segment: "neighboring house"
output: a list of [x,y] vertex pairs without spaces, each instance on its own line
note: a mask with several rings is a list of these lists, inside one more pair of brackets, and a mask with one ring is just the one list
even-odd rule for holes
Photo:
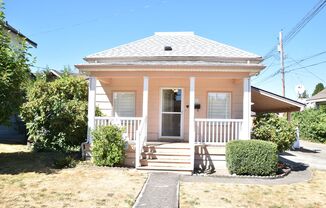
[[22,40],[24,40],[31,46],[35,48],[37,48],[37,43],[36,43],[24,35],[18,30],[13,27],[7,22],[5,22],[5,25],[4,25],[8,32],[12,42],[14,45],[19,44],[20,44]]
[[[252,99],[250,77],[260,72],[265,66],[260,62],[264,61],[260,56],[211,40],[198,36],[191,32],[159,32],[152,36],[133,42],[90,55],[83,59],[88,63],[75,65],[81,72],[89,76],[89,100],[88,121],[89,131],[101,125],[119,124],[125,127],[128,141],[130,145],[126,155],[125,165],[134,166],[138,169],[192,171],[196,168],[209,169],[225,168],[225,144],[231,140],[250,139]],[[255,87],[253,91],[257,96],[253,99],[253,108],[272,112],[281,111],[291,111],[299,109],[286,99],[266,93]],[[278,108],[268,103],[264,105],[258,104],[259,99],[265,99],[269,102],[271,96],[279,104],[285,104]],[[95,117],[95,109],[96,105],[108,117]],[[88,132],[88,143],[92,143],[92,138]]]
[[[9,121],[9,125],[0,125],[0,141],[13,142],[25,142],[26,140],[26,129],[24,124],[21,120],[17,114],[13,115],[12,115]],[[12,45],[14,47],[20,44],[23,39],[31,46],[36,48],[37,44],[25,36],[16,29],[10,25],[6,22],[5,23],[5,27],[11,39]]]
[[307,104],[309,107],[318,108],[323,105],[326,106],[326,89],[325,89],[321,91],[315,95],[311,97],[306,100]]

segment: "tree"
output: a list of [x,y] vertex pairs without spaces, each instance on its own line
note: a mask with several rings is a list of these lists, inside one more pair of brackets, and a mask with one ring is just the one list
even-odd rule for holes
[[296,130],[293,124],[288,122],[284,117],[280,117],[276,114],[274,113],[270,113],[268,114],[261,114],[257,116],[253,123],[252,136],[253,139],[261,140],[270,141],[276,144],[279,152],[282,152],[286,150],[290,149],[296,138]]
[[29,66],[30,62],[29,60],[31,55],[27,52],[28,48],[25,41],[22,39],[20,43],[15,45],[11,43],[11,39],[5,26],[5,18],[4,9],[2,1],[0,1],[0,124],[7,123],[10,116],[14,114],[19,112],[19,108],[24,101],[25,89],[26,85],[30,79],[30,71]]
[[304,92],[301,94],[299,94],[299,98],[309,98],[309,95],[305,89]]
[[65,72],[62,77],[51,81],[47,81],[46,76],[38,76],[36,81],[27,89],[27,101],[21,108],[21,116],[27,127],[29,138],[34,144],[33,149],[37,151],[69,151],[79,147],[82,142],[86,140],[87,126],[87,81],[83,78],[71,76]]
[[318,83],[315,87],[314,92],[313,90],[312,96],[316,95],[316,94],[325,89],[324,85],[322,84],[324,83]]

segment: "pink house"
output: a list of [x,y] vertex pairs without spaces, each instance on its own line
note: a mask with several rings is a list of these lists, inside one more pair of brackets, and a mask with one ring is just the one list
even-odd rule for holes
[[[251,121],[251,90],[250,77],[260,72],[264,67],[260,56],[211,40],[198,36],[191,32],[158,32],[152,36],[87,56],[83,59],[88,63],[75,65],[79,70],[89,76],[89,102],[88,121],[89,131],[101,125],[109,125],[116,123],[125,127],[129,146],[125,161],[126,165],[134,166],[138,169],[192,171],[196,168],[214,168],[225,167],[224,150],[225,144],[231,140],[250,139]],[[95,117],[95,109],[97,105],[106,117]],[[92,139],[89,133],[87,142],[92,144]]]

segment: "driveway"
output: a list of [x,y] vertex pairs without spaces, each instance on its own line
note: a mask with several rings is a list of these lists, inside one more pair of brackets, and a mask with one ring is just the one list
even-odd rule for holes
[[298,150],[292,151],[285,151],[287,152],[281,154],[280,156],[288,160],[290,160],[294,162],[301,163],[308,165],[310,168],[314,168],[322,170],[326,170],[326,144],[321,144],[304,141],[300,140],[300,149]]

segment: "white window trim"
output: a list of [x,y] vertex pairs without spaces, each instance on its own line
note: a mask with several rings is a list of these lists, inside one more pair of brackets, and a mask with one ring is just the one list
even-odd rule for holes
[[[136,92],[134,91],[113,91],[112,94],[112,112],[113,116],[112,114],[113,117],[118,117],[116,116],[115,105],[115,100],[114,102],[115,94],[118,93],[129,93],[134,95],[134,115],[132,116],[126,116],[129,117],[136,117]],[[126,117],[124,116],[118,116],[121,117]]]
[[208,91],[207,94],[207,102],[206,109],[207,107],[206,113],[207,111],[206,115],[208,119],[209,117],[209,93],[226,93],[230,95],[230,99],[228,107],[229,111],[230,109],[229,118],[211,118],[214,119],[231,119],[232,117],[232,92],[228,91]]

